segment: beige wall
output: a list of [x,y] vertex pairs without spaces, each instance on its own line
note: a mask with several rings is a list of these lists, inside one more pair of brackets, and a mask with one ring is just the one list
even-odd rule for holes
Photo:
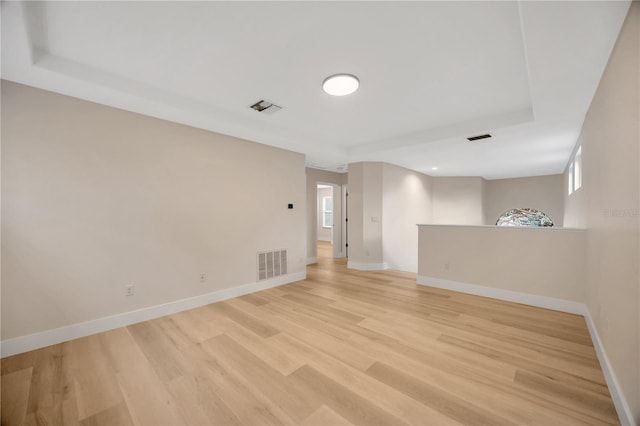
[[496,221],[501,214],[510,209],[528,207],[543,211],[553,220],[555,226],[563,227],[564,213],[564,196],[565,192],[564,174],[540,176],[510,179],[489,180],[485,182],[485,194],[484,199],[485,225],[495,225]]
[[484,225],[483,190],[484,180],[480,177],[432,177],[432,192],[433,202],[431,223],[436,224]]
[[363,177],[364,162],[349,164],[348,181],[348,210],[347,214],[348,220],[347,226],[348,230],[348,253],[349,261],[356,259],[360,259],[364,261],[363,223],[364,218],[363,213],[363,183],[364,175]]
[[383,261],[382,236],[382,184],[383,164],[379,162],[363,162],[349,164],[348,183],[349,192],[348,207],[348,216],[349,265],[353,266],[360,265],[382,265]]
[[612,366],[636,421],[640,424],[640,281],[639,266],[640,174],[640,4],[634,1],[585,119],[581,135],[583,166],[583,187],[567,198],[567,223],[585,223],[587,230],[587,303]]
[[425,225],[419,227],[419,255],[418,276],[434,278],[578,302],[585,302],[584,284],[585,256],[584,252],[585,232],[581,230],[501,227],[489,226],[449,226]]
[[383,173],[382,169],[383,163],[378,162],[374,163],[365,163],[364,172],[365,189],[363,201],[363,229],[365,249],[365,255],[366,263],[372,263],[376,264],[384,262],[382,246],[382,225],[383,221],[382,214],[382,191]]
[[[305,169],[302,155],[3,81],[2,97],[2,340],[164,303],[256,281],[256,251],[284,248],[289,249],[289,273],[305,272]],[[125,284],[135,283],[135,296],[125,297]],[[199,273],[207,273],[207,283],[199,283]],[[286,209],[289,202],[294,204],[294,210]]]
[[383,259],[389,268],[412,272],[417,272],[418,234],[416,223],[430,223],[432,206],[431,193],[431,178],[423,174],[390,164],[383,163],[383,216]]
[[331,242],[332,240],[332,229],[323,227],[323,197],[329,197],[333,198],[333,188],[317,188],[317,240]]
[[334,185],[334,242],[338,247],[342,247],[342,225],[343,221],[341,216],[342,210],[342,185],[347,183],[347,173],[337,173],[306,167],[306,204],[307,216],[306,220],[307,228],[306,236],[307,243],[306,247],[307,259],[307,263],[315,262],[317,258],[317,251],[318,229],[316,225],[318,221],[317,200],[317,183]]

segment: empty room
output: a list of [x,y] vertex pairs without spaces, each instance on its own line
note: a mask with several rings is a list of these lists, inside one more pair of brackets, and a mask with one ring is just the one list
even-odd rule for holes
[[0,420],[2,425],[640,425],[640,3],[635,1],[1,1]]

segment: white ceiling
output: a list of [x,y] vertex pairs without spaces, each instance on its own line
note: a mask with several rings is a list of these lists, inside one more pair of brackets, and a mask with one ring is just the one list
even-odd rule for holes
[[[559,2],[157,2],[2,2],[2,78],[136,112],[304,153],[310,166],[334,170],[356,161],[386,161],[435,176],[483,176],[489,179],[561,173],[565,168],[588,108],[627,11],[629,1]],[[320,89],[326,76],[343,72],[358,75],[361,88],[353,95],[332,98]],[[248,106],[263,98],[284,108],[273,115],[260,114]],[[494,138],[469,143],[465,137],[490,131]]]

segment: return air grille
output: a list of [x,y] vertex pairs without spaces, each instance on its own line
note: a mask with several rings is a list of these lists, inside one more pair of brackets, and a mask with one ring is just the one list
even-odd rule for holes
[[493,137],[490,135],[492,134],[481,134],[483,135],[479,135],[466,138],[470,141],[474,141],[484,139]]
[[267,251],[257,253],[257,271],[258,281],[269,279],[287,274],[287,249],[283,250]]
[[279,106],[268,101],[263,100],[259,100],[261,101],[258,101],[254,104],[250,106],[250,108],[258,112],[264,113],[267,114],[272,114],[282,109],[283,108]]

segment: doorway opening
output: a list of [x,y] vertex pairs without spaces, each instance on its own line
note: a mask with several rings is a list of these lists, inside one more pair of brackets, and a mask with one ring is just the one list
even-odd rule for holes
[[317,225],[317,246],[318,260],[322,259],[333,258],[334,232],[334,189],[332,185],[322,184],[317,184]]

